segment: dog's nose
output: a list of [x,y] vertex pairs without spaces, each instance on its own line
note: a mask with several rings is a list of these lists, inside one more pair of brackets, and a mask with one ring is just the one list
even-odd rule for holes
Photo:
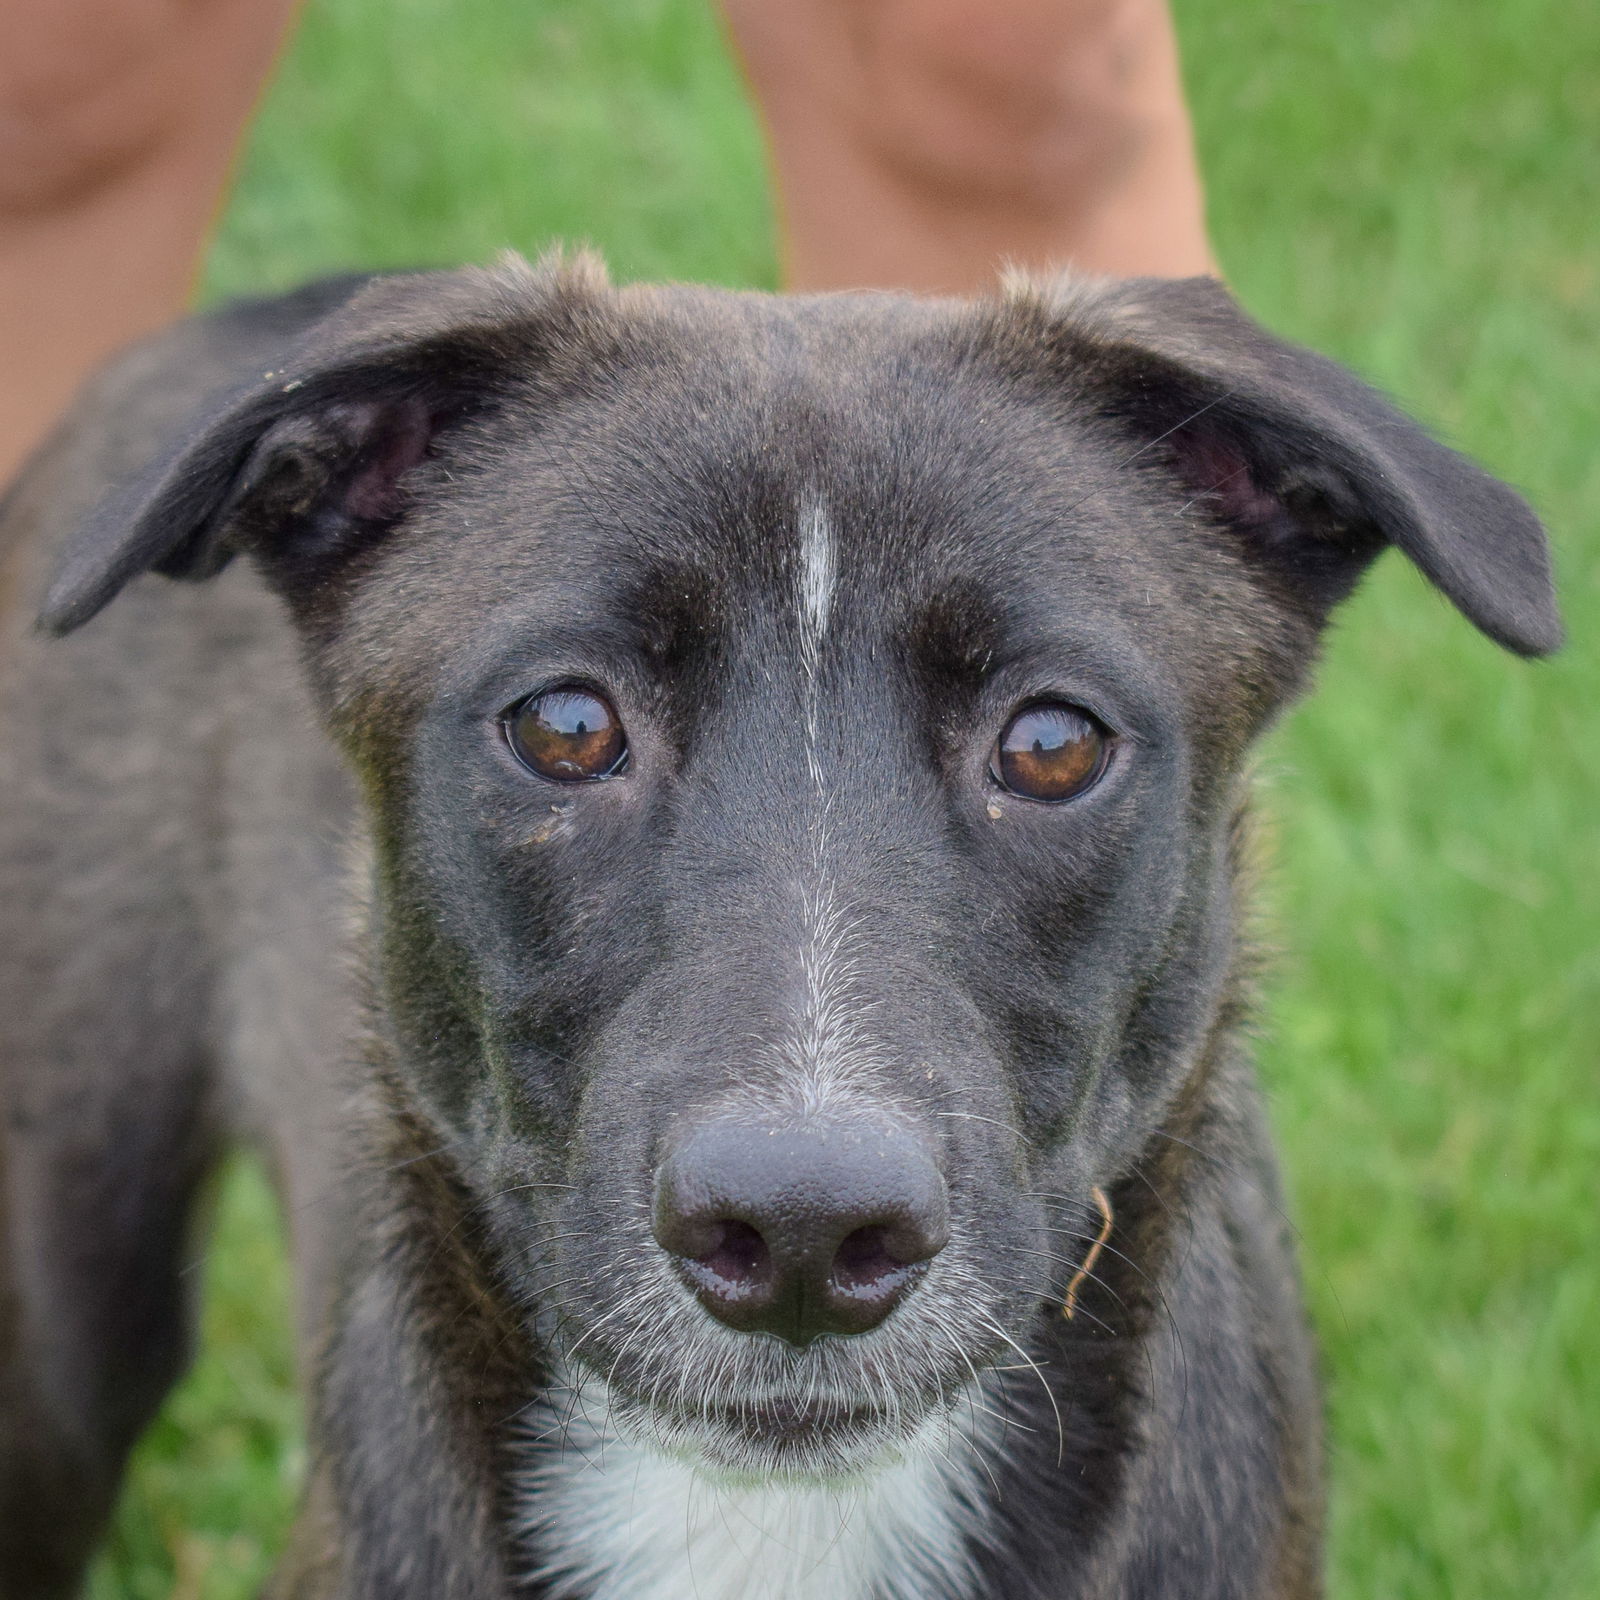
[[657,1172],[654,1232],[711,1314],[736,1330],[770,1332],[802,1347],[823,1334],[856,1334],[877,1326],[909,1291],[949,1238],[947,1187],[929,1152],[913,1133],[864,1116],[846,1123],[807,1122],[766,1125],[723,1118],[702,1123],[670,1152]]

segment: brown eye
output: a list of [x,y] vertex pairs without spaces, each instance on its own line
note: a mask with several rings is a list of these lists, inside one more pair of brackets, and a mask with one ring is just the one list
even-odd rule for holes
[[1063,703],[1041,703],[1023,709],[1009,721],[995,745],[990,764],[990,774],[999,785],[1020,796],[1040,801],[1057,802],[1070,799],[1089,789],[1104,772],[1112,740],[1106,729],[1088,712]]
[[519,761],[536,774],[555,781],[576,782],[606,778],[618,774],[627,756],[627,742],[620,720],[612,706],[598,695],[575,686],[548,690],[521,701],[501,717],[506,742]]

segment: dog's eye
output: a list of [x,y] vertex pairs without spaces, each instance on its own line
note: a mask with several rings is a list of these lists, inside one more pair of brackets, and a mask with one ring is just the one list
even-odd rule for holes
[[559,782],[591,781],[617,775],[624,767],[628,746],[622,724],[613,707],[599,694],[571,685],[541,692],[519,702],[502,715],[501,724],[508,747],[523,765],[540,776]]
[[1034,800],[1053,802],[1067,801],[1091,788],[1106,768],[1112,741],[1107,729],[1087,711],[1065,703],[1051,702],[1027,706],[1013,717],[1002,732],[992,752],[989,771],[995,782],[1015,794]]

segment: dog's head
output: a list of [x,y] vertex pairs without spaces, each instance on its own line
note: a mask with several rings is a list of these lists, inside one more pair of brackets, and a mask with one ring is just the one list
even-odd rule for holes
[[263,375],[209,408],[146,477],[100,509],[67,561],[44,620],[59,631],[83,622],[139,571],[198,578],[247,550],[295,616],[328,724],[363,782],[375,852],[373,937],[382,1015],[404,1088],[486,1213],[493,1267],[547,1351],[663,1444],[735,1472],[845,1473],[906,1445],[989,1365],[1004,1364],[1082,1261],[1095,1189],[1122,1175],[1200,1065],[1227,997],[1234,945],[1232,833],[1248,746],[1301,685],[1327,616],[1385,544],[1397,545],[1481,630],[1525,655],[1559,640],[1541,529],[1522,502],[1336,367],[1256,329],[1213,281],[1032,286],[977,304],[867,295],[794,300],[683,289],[609,289],[593,269],[510,267],[376,282]]

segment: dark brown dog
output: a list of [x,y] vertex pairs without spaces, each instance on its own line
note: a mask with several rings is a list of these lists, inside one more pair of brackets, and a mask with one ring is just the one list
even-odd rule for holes
[[292,1222],[313,1408],[306,1504],[274,1593],[303,1600],[919,1600],[1312,1596],[1319,1590],[1319,1407],[1271,1162],[1241,1041],[1248,750],[1304,683],[1324,620],[1386,543],[1398,546],[1479,628],[1524,655],[1558,643],[1542,534],[1524,504],[1337,368],[1261,333],[1213,282],[1021,285],[988,303],[608,288],[596,269],[502,269],[332,285],[195,321],[122,361],[29,474],[6,512],[3,1104],[0,1300],[0,1595],[70,1594],[111,1504],[124,1456],[185,1360],[184,1246],[196,1192],[227,1138],[254,1137],[270,1152]]

